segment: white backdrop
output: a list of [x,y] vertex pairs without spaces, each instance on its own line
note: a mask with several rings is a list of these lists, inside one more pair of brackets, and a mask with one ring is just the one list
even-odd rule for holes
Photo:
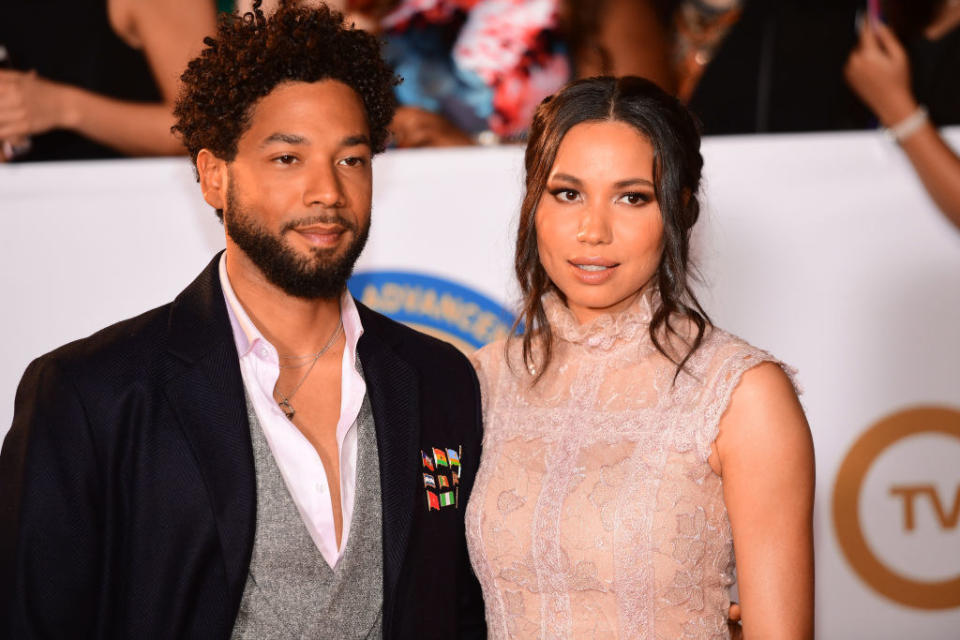
[[[960,587],[953,588],[960,577],[960,410],[960,234],[935,211],[899,150],[872,132],[807,136],[735,137],[706,140],[706,209],[696,234],[695,252],[706,280],[701,299],[716,323],[797,366],[817,450],[817,626],[819,638],[960,638]],[[163,159],[0,167],[0,296],[0,435],[10,424],[15,386],[29,360],[58,345],[172,299],[223,245],[222,228],[201,198],[186,159]],[[511,249],[522,182],[520,149],[391,152],[375,161],[374,227],[359,269],[414,271],[453,280],[508,307],[512,306]],[[877,453],[877,421],[917,406],[943,407],[944,411],[909,414],[893,419],[895,433]],[[874,558],[907,586],[871,569],[863,558]],[[841,551],[840,540],[853,540],[850,552]],[[960,149],[960,129],[949,136]]]

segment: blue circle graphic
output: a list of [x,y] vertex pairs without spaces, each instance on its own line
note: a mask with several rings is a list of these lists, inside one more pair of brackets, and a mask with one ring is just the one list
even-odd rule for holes
[[500,304],[481,293],[453,281],[419,273],[400,271],[368,271],[355,273],[347,285],[354,298],[371,308],[401,323],[428,327],[478,348],[488,343],[508,336],[514,321],[514,315]]

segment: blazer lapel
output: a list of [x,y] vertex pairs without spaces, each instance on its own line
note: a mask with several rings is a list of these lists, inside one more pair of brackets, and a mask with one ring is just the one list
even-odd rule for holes
[[170,351],[186,363],[186,370],[167,384],[166,394],[191,446],[205,481],[223,550],[229,596],[239,602],[244,586],[254,539],[256,508],[256,485],[253,454],[239,363],[218,275],[219,253],[207,268],[173,303],[170,316]]
[[386,336],[378,334],[379,319],[362,305],[357,303],[364,329],[358,348],[376,428],[382,493],[385,600],[384,605],[384,623],[388,624],[412,526],[412,512],[416,505],[416,476],[419,465],[419,439],[420,427],[419,382],[416,372],[391,346]]

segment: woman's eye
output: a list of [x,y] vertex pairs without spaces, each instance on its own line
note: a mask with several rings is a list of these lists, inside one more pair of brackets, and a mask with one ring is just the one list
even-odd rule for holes
[[576,202],[579,198],[579,192],[571,189],[556,189],[550,192],[556,199],[562,202]]
[[636,206],[648,203],[653,199],[649,194],[637,192],[631,192],[621,196],[621,200],[632,206]]

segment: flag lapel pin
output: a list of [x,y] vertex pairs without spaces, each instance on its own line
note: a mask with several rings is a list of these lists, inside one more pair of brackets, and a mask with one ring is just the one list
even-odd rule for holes
[[432,472],[435,470],[434,466],[433,461],[429,455],[425,454],[421,449],[422,463],[423,467],[428,470]]
[[440,500],[437,495],[437,494],[430,490],[426,488],[427,508],[428,511],[435,510],[440,510],[441,504]]
[[459,451],[452,449],[448,448],[446,451],[446,457],[448,461],[451,468],[460,468],[460,456]]

